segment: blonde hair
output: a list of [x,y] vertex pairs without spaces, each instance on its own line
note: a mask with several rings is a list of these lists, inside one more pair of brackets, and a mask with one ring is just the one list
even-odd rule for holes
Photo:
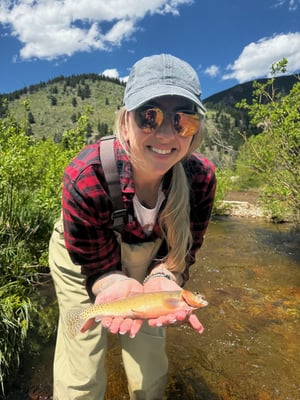
[[[172,167],[172,175],[169,194],[166,204],[159,217],[159,224],[168,247],[168,253],[164,261],[169,271],[182,273],[186,267],[186,256],[192,245],[192,237],[190,229],[190,190],[185,171],[181,162],[179,162]],[[130,156],[130,150],[122,132],[125,125],[126,110],[124,106],[119,113],[116,122],[116,136],[129,156]],[[187,156],[188,156],[199,147],[202,139],[202,123],[199,130],[193,137]]]

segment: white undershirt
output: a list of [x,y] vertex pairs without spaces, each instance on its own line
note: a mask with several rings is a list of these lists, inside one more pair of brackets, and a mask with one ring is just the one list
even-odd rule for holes
[[155,224],[160,207],[165,198],[165,196],[160,187],[158,193],[158,197],[157,202],[154,208],[152,209],[147,208],[142,205],[139,200],[136,194],[134,195],[133,200],[133,205],[135,214],[138,220],[142,227],[144,232],[146,235],[150,235],[152,232],[154,225]]

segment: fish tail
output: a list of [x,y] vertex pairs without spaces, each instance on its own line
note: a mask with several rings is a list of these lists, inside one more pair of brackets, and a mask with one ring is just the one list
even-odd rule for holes
[[66,324],[67,330],[66,332],[69,338],[72,339],[79,333],[81,329],[84,324],[85,320],[83,317],[84,313],[83,314],[84,309],[80,308],[78,309],[73,309],[68,311],[66,315]]

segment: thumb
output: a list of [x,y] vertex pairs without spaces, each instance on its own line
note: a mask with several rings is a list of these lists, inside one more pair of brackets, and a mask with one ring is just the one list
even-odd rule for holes
[[188,319],[188,321],[192,328],[199,332],[199,333],[203,333],[204,329],[203,325],[201,323],[198,318],[195,314],[191,314]]

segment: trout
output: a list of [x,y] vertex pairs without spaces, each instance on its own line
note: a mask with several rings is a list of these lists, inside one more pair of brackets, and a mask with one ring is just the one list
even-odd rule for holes
[[90,326],[90,320],[97,318],[97,321],[104,317],[119,317],[137,319],[146,319],[155,318],[173,313],[180,310],[186,310],[189,312],[203,307],[208,304],[201,294],[196,294],[187,290],[180,290],[178,291],[162,291],[137,294],[132,296],[105,303],[97,304],[84,308],[70,310],[67,314],[67,333],[69,338],[73,338],[81,331],[85,331],[86,327]]

